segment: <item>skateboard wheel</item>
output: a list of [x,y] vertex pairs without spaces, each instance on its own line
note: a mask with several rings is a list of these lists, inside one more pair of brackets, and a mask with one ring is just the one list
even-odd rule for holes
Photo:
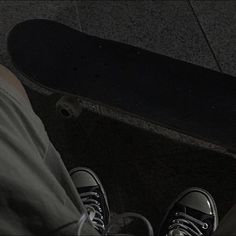
[[56,109],[60,116],[61,116],[66,119],[75,119],[79,117],[82,112],[82,106],[79,101],[78,98],[70,96],[63,96],[57,101],[56,105]]

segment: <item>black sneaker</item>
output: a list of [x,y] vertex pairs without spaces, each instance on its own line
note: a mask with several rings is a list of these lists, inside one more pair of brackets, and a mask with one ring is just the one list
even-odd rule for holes
[[106,226],[110,220],[110,212],[107,197],[102,185],[99,179],[93,171],[87,168],[82,167],[78,167],[73,169],[69,172],[72,179],[76,187],[84,205],[87,210],[90,219],[95,229],[101,234],[104,232]]
[[218,217],[216,205],[212,196],[206,191],[202,189],[196,188],[191,188],[181,193],[171,205],[166,214],[160,226],[159,231],[159,236],[210,236],[216,229],[218,225]]

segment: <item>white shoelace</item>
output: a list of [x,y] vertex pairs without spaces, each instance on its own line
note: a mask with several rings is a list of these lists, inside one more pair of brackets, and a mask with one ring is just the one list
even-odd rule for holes
[[[125,219],[123,218],[129,217],[136,218],[141,220],[146,224],[148,231],[148,232],[147,236],[154,236],[154,232],[152,227],[149,221],[143,216],[139,214],[130,212],[125,212],[127,213],[124,213],[115,217],[106,227],[102,234],[102,236],[109,236],[110,231],[115,222],[116,222],[120,219]],[[81,236],[82,228],[87,218],[87,216],[84,212],[81,217],[79,221],[78,220],[78,225],[77,236]]]
[[172,223],[169,227],[169,233],[166,235],[173,235],[173,231],[178,231],[180,235],[193,236],[202,236],[203,234],[200,229],[196,226],[196,224],[201,226],[201,228],[206,230],[208,228],[208,224],[194,218],[182,212],[178,212],[177,211],[176,216],[182,217],[184,218],[178,218],[172,221]]
[[[148,230],[148,235],[150,236],[154,236],[154,233],[152,227],[150,223],[145,217],[141,215],[136,213],[128,212],[121,214],[117,216],[105,227],[103,219],[102,210],[100,206],[100,204],[97,200],[93,199],[94,197],[98,198],[100,197],[98,193],[94,192],[87,192],[79,194],[84,205],[87,210],[88,215],[95,229],[96,229],[101,232],[102,232],[102,235],[109,235],[109,233],[115,222],[116,222],[120,219],[128,217],[139,219],[143,221],[147,226]],[[80,235],[83,225],[85,222],[87,218],[85,214],[84,213],[78,223],[78,236]]]
[[100,206],[100,203],[96,200],[92,198],[94,197],[99,198],[99,194],[95,192],[87,192],[80,194],[81,199],[84,205],[87,210],[89,217],[94,227],[95,228],[100,231],[104,231],[105,230],[105,226],[103,221],[102,210]]

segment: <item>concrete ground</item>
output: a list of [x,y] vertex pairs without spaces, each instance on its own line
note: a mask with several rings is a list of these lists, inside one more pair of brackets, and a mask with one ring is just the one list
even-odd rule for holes
[[[83,114],[79,121],[73,123],[62,120],[56,115],[54,105],[56,98],[43,96],[26,86],[27,91],[35,111],[43,121],[51,140],[60,153],[68,169],[78,165],[83,165],[94,169],[103,181],[111,203],[112,212],[136,211],[147,216],[156,229],[166,208],[175,195],[186,188],[192,186],[204,187],[214,195],[219,208],[220,218],[224,215],[236,199],[235,179],[236,161],[230,157],[210,151],[193,147],[169,140],[160,136],[147,133],[117,122],[87,113]],[[9,30],[16,24],[24,20],[37,18],[50,19],[57,21],[92,35],[127,43],[178,59],[236,76],[236,1],[196,1],[190,0],[176,1],[38,1],[0,0],[0,63],[9,67],[18,75],[20,80],[27,85],[23,77],[19,75],[12,65],[6,49],[6,41]]]

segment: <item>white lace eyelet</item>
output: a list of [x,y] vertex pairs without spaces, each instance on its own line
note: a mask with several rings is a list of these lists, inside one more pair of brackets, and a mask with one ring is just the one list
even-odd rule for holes
[[202,227],[204,229],[208,229],[208,224],[206,223],[204,223]]

